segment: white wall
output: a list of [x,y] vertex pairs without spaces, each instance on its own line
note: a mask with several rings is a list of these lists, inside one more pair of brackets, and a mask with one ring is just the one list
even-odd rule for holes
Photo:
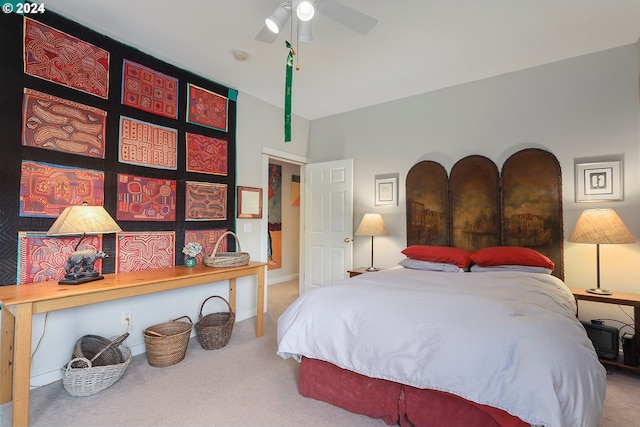
[[[566,240],[583,208],[613,207],[636,237],[640,239],[640,193],[638,45],[630,45],[437,91],[313,121],[311,125],[309,157],[313,162],[347,158],[354,158],[354,224],[358,223],[365,212],[382,213],[390,235],[375,238],[375,265],[389,268],[403,258],[400,252],[406,245],[406,202],[404,182],[408,171],[418,161],[429,159],[439,162],[449,171],[456,161],[468,155],[479,154],[490,158],[501,168],[505,160],[516,151],[530,146],[552,151],[559,160],[563,174],[564,230]],[[574,203],[574,160],[605,158],[624,155],[624,201],[593,204]],[[601,285],[615,291],[640,293],[636,267],[640,260],[640,243],[628,245],[606,245],[601,248]],[[565,279],[568,285],[585,288],[596,287],[595,246],[569,243],[565,241]],[[374,176],[386,173],[399,173],[399,207],[374,207]],[[629,321],[615,306],[580,302],[580,318],[609,317]],[[354,266],[369,265],[370,243],[368,238],[356,237],[354,244]]]
[[[133,321],[131,333],[126,342],[135,354],[144,353],[144,342],[142,332],[146,327],[184,315],[190,316],[193,321],[197,321],[200,307],[204,299],[211,295],[220,295],[228,299],[228,281],[190,288],[108,302],[73,309],[51,312],[45,320],[45,315],[34,315],[32,346],[34,350],[42,337],[42,341],[33,359],[31,374],[33,386],[43,385],[60,379],[60,368],[68,362],[76,340],[87,333],[110,337],[120,335],[125,332],[125,326],[121,324],[121,312],[131,311]],[[237,185],[263,188],[261,168],[263,146],[304,157],[307,152],[309,121],[293,116],[292,143],[284,143],[284,117],[283,110],[244,94],[240,91],[238,97],[236,142],[237,146]],[[260,220],[238,219],[235,225],[243,252],[249,252],[252,260],[266,261],[266,244],[261,237],[267,234]],[[257,297],[256,292],[256,279],[252,277],[237,279],[237,298],[236,317],[238,321],[254,317]],[[227,310],[225,304],[218,300],[219,306],[207,303],[204,313]],[[250,224],[251,232],[244,232],[244,224]],[[46,324],[46,334],[42,335]]]

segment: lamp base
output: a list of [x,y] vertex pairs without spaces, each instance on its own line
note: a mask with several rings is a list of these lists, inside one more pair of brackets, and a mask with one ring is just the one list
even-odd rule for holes
[[98,276],[88,276],[76,279],[63,279],[58,282],[59,285],[78,285],[90,282],[104,279],[104,276],[100,275],[96,275]]
[[375,271],[379,271],[379,268],[375,267],[370,267],[366,268],[366,271],[370,272]]
[[589,289],[586,289],[586,292],[594,294],[603,295],[610,295],[613,293],[609,290],[608,290],[600,288],[593,288]]

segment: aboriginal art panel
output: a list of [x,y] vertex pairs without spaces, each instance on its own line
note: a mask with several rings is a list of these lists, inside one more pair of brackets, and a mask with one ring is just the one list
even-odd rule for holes
[[185,219],[188,221],[214,220],[222,220],[226,219],[227,207],[227,185],[221,184],[188,181],[186,184],[186,191],[185,198],[186,202],[185,209]]
[[[204,261],[204,257],[212,254],[217,242],[224,233],[229,230],[225,229],[211,229],[207,230],[185,230],[185,245],[191,242],[199,243],[202,247],[202,252],[196,256],[197,262],[198,264],[202,265]],[[223,239],[218,246],[217,251],[218,253],[227,251],[227,243],[226,239]],[[183,256],[186,260],[186,255]]]
[[155,231],[151,232],[145,231],[143,232],[121,232],[117,234],[117,245],[116,250],[117,254],[116,267],[116,272],[118,273],[171,267],[175,266],[175,231]]
[[24,22],[24,61],[24,73],[78,90],[106,99],[108,98],[109,84],[109,62],[110,54],[105,50],[49,26],[25,17]]
[[22,131],[22,142],[24,146],[36,147],[71,154],[100,158],[105,158],[105,134],[107,113],[103,110],[76,102],[67,100],[30,89],[24,88]]
[[227,176],[227,163],[228,159],[227,148],[227,140],[186,132],[186,171]]
[[176,180],[151,178],[124,174],[118,174],[118,193],[117,216],[117,220],[140,221],[175,221],[176,215]]
[[[0,180],[2,187],[0,194],[0,286],[63,279],[65,258],[73,252],[78,239],[45,235],[65,207],[84,203],[103,206],[124,232],[85,239],[82,244],[105,252],[108,256],[99,261],[102,275],[137,269],[184,265],[182,249],[193,237],[201,242],[204,256],[214,248],[218,238],[225,231],[235,231],[236,206],[236,159],[237,91],[162,60],[48,10],[35,15],[3,14],[0,31],[0,80],[3,84],[0,106]],[[235,239],[223,236],[218,250],[236,247]],[[149,259],[144,249],[159,252]]]
[[119,162],[157,168],[174,170],[177,169],[177,141],[178,135],[177,130],[145,122],[131,118],[122,116],[120,120],[119,155]]
[[190,83],[187,84],[188,92],[187,122],[223,131],[227,131],[227,116],[228,98]]
[[92,206],[103,206],[104,184],[104,173],[96,170],[82,169],[37,162],[23,161],[21,170],[19,216],[58,217],[67,206],[78,205],[85,203]]
[[122,104],[145,111],[162,116],[177,119],[178,115],[177,103],[178,101],[178,79],[164,74],[126,59],[123,62],[122,93],[121,100]]
[[[69,254],[75,251],[81,237],[51,237],[42,232],[18,232],[18,275],[16,279],[17,284],[41,282],[62,279],[65,275],[65,265]],[[90,235],[83,238],[77,250],[85,250],[92,249],[97,251],[102,250],[102,235]],[[102,261],[100,258],[95,264],[96,271],[102,272]]]

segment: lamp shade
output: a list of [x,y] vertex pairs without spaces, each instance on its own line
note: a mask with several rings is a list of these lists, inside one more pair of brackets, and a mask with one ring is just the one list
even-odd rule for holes
[[372,213],[365,214],[356,231],[354,235],[374,236],[387,235],[387,231],[383,220],[381,215]]
[[301,21],[308,21],[312,19],[314,15],[315,10],[313,4],[309,0],[304,0],[299,3],[296,9],[297,18]]
[[54,236],[92,234],[102,234],[113,233],[122,231],[118,225],[109,214],[102,206],[90,206],[83,204],[84,205],[67,206],[48,231],[47,235]]
[[265,19],[265,23],[268,29],[274,33],[278,34],[282,28],[286,23],[288,21],[291,10],[291,3],[284,2],[280,5],[270,16]]
[[635,243],[636,239],[622,221],[613,209],[588,209],[583,211],[577,222],[573,231],[567,240],[570,242],[579,243],[602,244],[620,244]]

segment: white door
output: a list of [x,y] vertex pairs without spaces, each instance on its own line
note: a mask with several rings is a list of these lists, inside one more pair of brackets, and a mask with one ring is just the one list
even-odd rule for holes
[[347,271],[352,265],[353,207],[353,159],[305,165],[302,169],[304,180],[303,202],[304,206],[304,291],[331,283],[337,280],[347,277]]

